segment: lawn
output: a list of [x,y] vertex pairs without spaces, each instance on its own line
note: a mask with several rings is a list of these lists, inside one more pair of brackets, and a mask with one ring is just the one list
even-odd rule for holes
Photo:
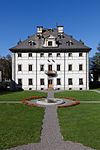
[[30,107],[26,106],[23,104],[0,104],[0,150],[1,150],[13,147],[20,145],[26,144],[34,142],[39,142],[40,140],[41,129],[43,116],[44,116],[44,109],[42,108]]
[[80,101],[99,101],[100,99],[100,93],[97,93],[93,91],[65,91],[63,92],[55,93],[55,97],[70,97],[75,98]]
[[20,91],[16,92],[9,92],[2,94],[0,94],[0,101],[21,101],[25,99],[23,98],[28,98],[32,96],[47,96],[47,93],[46,92],[32,91]]
[[94,89],[100,91],[100,88],[96,88],[98,89]]
[[58,116],[61,129],[61,132],[64,138],[64,140],[66,140],[80,143],[87,146],[100,150],[100,104],[81,104],[74,107],[64,108],[60,108],[56,111],[58,111]]

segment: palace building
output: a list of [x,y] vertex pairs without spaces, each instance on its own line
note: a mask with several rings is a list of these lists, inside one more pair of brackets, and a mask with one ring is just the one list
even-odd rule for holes
[[12,53],[12,79],[16,84],[20,84],[24,90],[45,90],[49,88],[51,88],[61,90],[88,90],[89,88],[89,51],[92,49],[88,47],[84,45],[84,44],[81,40],[79,41],[76,40],[70,35],[65,34],[63,30],[63,26],[59,26],[56,28],[44,28],[41,26],[37,26],[37,33],[31,36],[28,36],[28,38],[22,42],[21,40],[16,44],[18,45],[9,49]]

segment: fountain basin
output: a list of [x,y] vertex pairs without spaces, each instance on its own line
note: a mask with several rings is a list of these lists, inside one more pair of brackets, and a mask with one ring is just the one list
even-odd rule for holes
[[62,99],[54,98],[45,99],[47,98],[43,99],[40,99],[36,101],[36,104],[43,105],[57,105],[65,103],[64,102]]

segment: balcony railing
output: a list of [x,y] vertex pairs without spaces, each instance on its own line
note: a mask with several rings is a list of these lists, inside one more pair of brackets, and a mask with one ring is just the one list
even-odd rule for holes
[[50,71],[46,70],[45,73],[46,74],[49,76],[55,77],[57,74],[58,73],[54,70]]

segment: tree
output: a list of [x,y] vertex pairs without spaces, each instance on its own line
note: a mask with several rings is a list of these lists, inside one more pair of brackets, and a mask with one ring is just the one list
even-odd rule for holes
[[4,57],[5,56],[1,57],[0,58],[0,69],[2,72],[3,76],[3,80],[8,79],[12,79],[12,57],[9,55],[6,56]]
[[99,52],[97,52],[93,58],[93,67],[92,70],[93,68],[94,80],[97,81],[98,79],[98,78],[100,75],[100,45],[99,43],[97,49]]

